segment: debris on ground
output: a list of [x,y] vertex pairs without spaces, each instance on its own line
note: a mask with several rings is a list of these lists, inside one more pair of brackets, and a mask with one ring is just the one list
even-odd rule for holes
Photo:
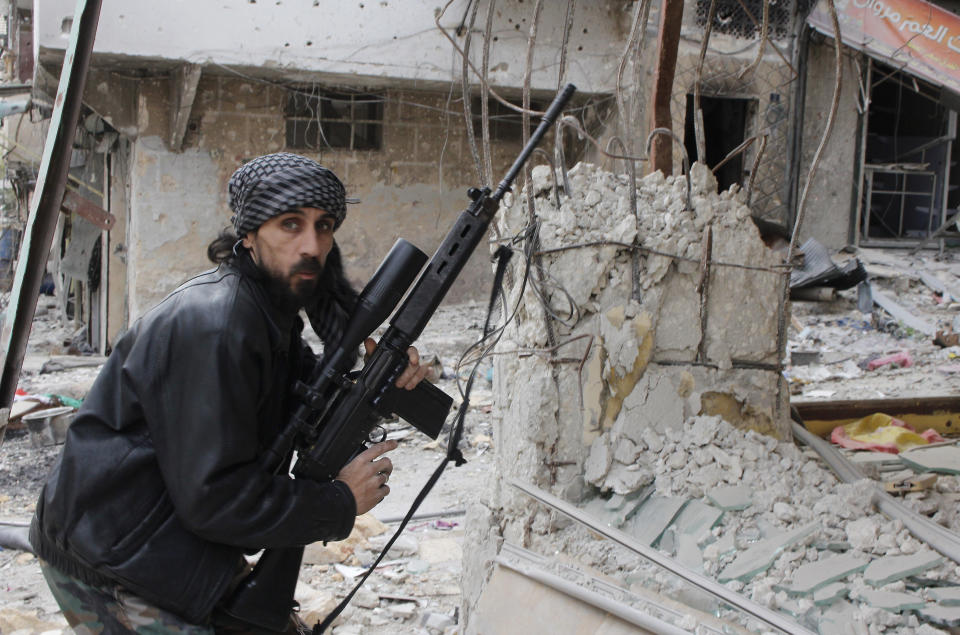
[[[890,453],[841,449],[866,475],[861,482],[841,483],[817,454],[802,445],[734,427],[720,415],[689,413],[676,431],[644,429],[630,447],[610,447],[610,466],[623,465],[616,473],[596,456],[598,483],[607,485],[583,505],[613,525],[758,603],[781,612],[808,628],[825,632],[859,622],[872,633],[936,634],[960,624],[960,566],[920,541],[903,522],[878,514],[869,501],[877,485],[919,516],[960,537],[960,448],[948,433],[944,441]],[[871,303],[865,306],[863,284],[837,291],[832,301],[793,301],[788,327],[786,383],[794,399],[808,401],[960,394],[952,366],[960,367],[960,349],[942,334],[960,331],[960,301],[950,290],[960,287],[956,256],[861,248],[856,253],[831,255],[836,267],[857,268],[843,259],[857,258],[867,272]],[[464,546],[479,500],[491,489],[499,454],[506,443],[494,390],[500,378],[489,363],[478,375],[464,438],[465,466],[450,469],[333,630],[336,634],[453,633],[459,627],[463,588]],[[0,573],[6,585],[0,632],[67,632],[65,623],[40,574],[35,557],[16,543],[59,446],[36,441],[22,419],[19,425],[9,425],[0,452],[0,518],[11,530],[0,555]],[[307,621],[322,618],[343,598],[392,534],[416,493],[443,458],[444,442],[427,442],[400,423],[387,423],[387,432],[399,441],[390,497],[361,523],[364,533],[342,545],[312,546],[296,593]],[[647,598],[656,590],[734,622],[741,617],[630,552],[572,524],[557,523],[549,533],[530,532],[525,547],[547,555],[552,563],[578,564],[623,586],[626,597]],[[20,387],[39,410],[73,405],[84,397],[103,360],[87,355],[78,364],[66,359],[74,326],[59,323],[50,310],[36,319]],[[443,389],[459,401],[458,358],[481,331],[484,306],[469,304],[442,308],[418,343]],[[649,282],[668,273],[663,261],[653,254],[645,260],[639,293],[651,292]],[[676,230],[669,246],[696,260],[700,252]],[[625,367],[629,360],[612,357],[610,364]],[[888,306],[909,317],[908,322],[887,311]],[[666,342],[681,351],[687,342]],[[683,275],[697,278],[696,266]],[[642,462],[644,470],[626,469]],[[935,327],[929,333],[915,325]]]

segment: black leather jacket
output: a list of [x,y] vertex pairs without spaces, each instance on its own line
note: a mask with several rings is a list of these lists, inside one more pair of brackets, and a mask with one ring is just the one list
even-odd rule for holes
[[40,497],[29,537],[39,556],[66,573],[92,584],[117,584],[192,622],[205,622],[236,576],[244,552],[346,538],[352,529],[357,509],[349,488],[343,482],[319,483],[265,470],[262,455],[289,416],[291,382],[316,360],[299,338],[302,323],[296,315],[282,314],[271,304],[262,285],[233,266],[225,264],[184,284],[141,318],[119,340],[70,427],[63,452]]

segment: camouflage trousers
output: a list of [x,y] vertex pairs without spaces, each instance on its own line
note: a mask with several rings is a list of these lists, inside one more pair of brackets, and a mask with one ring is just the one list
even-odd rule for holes
[[107,588],[95,587],[64,574],[45,562],[40,561],[42,572],[54,597],[61,608],[68,623],[77,635],[109,635],[127,633],[150,635],[183,634],[196,635],[214,635],[213,627],[189,623],[169,612],[152,605],[118,586]]

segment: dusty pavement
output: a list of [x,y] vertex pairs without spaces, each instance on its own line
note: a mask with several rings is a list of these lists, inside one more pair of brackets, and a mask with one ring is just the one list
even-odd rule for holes
[[[454,631],[460,598],[460,560],[466,508],[485,493],[497,439],[492,439],[495,417],[487,375],[489,365],[482,368],[467,420],[466,465],[456,468],[451,465],[381,569],[370,578],[334,633],[441,633]],[[830,302],[794,302],[788,349],[798,359],[807,352],[804,362],[792,364],[787,370],[792,394],[803,399],[845,399],[960,394],[960,347],[940,348],[928,337],[902,326],[878,310],[866,314],[858,310],[856,290],[849,290]],[[309,618],[325,614],[348,589],[360,566],[371,562],[421,486],[443,458],[443,447],[400,425],[389,425],[390,434],[400,439],[400,447],[394,454],[393,494],[372,514],[384,524],[369,520],[360,524],[372,537],[355,537],[345,545],[310,548],[298,596]],[[960,302],[932,291],[914,272],[924,270],[956,285],[960,277],[960,258],[949,253],[941,260],[931,250],[912,258],[905,250],[861,251],[856,255],[865,263],[874,284],[917,315],[946,326],[960,314]],[[0,553],[0,631],[4,633],[66,632],[65,625],[31,555],[11,548]],[[43,479],[56,456],[57,448],[34,448],[25,431],[9,431],[0,450],[0,521],[27,521]],[[96,373],[96,367],[40,373],[44,361],[65,351],[63,344],[70,330],[53,318],[46,298],[37,315],[21,385],[27,392],[82,397]],[[437,354],[446,375],[437,383],[450,394],[458,395],[452,372],[460,353],[476,338],[483,315],[480,305],[443,307],[418,344],[424,354]],[[870,360],[908,350],[913,363],[910,367],[884,366],[868,371]],[[951,527],[958,520],[956,509],[943,511],[935,520]]]
[[[932,395],[960,395],[960,347],[939,347],[933,339],[905,326],[878,309],[868,313],[859,311],[857,289],[839,292],[836,300],[829,302],[793,302],[791,311],[796,320],[790,330],[788,348],[792,356],[799,359],[798,351],[815,353],[818,360],[793,363],[787,372],[791,382],[791,393],[805,400],[875,399]],[[960,332],[960,299],[937,293],[921,280],[921,271],[947,282],[956,293],[960,293],[960,256],[955,248],[940,260],[932,250],[912,257],[906,250],[878,250],[862,249],[856,255],[865,265],[872,285],[915,315],[942,328],[950,327]],[[870,371],[868,361],[907,351],[913,364],[907,368],[893,364]]]
[[[465,425],[465,465],[457,468],[451,463],[377,573],[373,574],[341,619],[335,633],[422,633],[425,625],[440,633],[456,622],[459,603],[461,543],[465,511],[471,500],[476,500],[489,473],[492,451],[489,364],[481,366]],[[372,538],[351,537],[343,547],[324,549],[318,546],[308,551],[304,565],[298,596],[309,622],[323,616],[336,604],[333,597],[347,594],[360,567],[373,561],[428,478],[442,461],[446,447],[397,422],[386,425],[391,437],[399,439],[400,447],[391,455],[396,467],[391,479],[392,494],[371,515],[384,523],[367,519],[362,525]],[[0,550],[0,634],[69,632],[32,555],[15,549]],[[26,429],[8,430],[0,450],[0,521],[9,525],[29,522],[42,482],[58,455],[59,446],[34,447]],[[55,300],[44,296],[34,325],[19,387],[31,394],[53,394],[82,399],[100,367],[41,372],[45,362],[66,352],[71,329],[53,319]],[[441,308],[417,345],[425,356],[438,356],[443,375],[436,384],[461,403],[454,370],[463,351],[476,339],[481,327],[482,307],[468,304]],[[439,439],[445,441],[446,429]]]

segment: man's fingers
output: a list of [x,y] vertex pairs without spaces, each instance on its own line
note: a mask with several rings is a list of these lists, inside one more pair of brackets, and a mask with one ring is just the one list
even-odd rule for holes
[[376,348],[376,341],[369,337],[364,340],[365,357],[369,357],[373,353]]
[[361,458],[366,461],[372,461],[385,453],[395,449],[399,446],[397,440],[390,440],[375,444],[363,451],[357,458]]
[[389,476],[392,473],[393,467],[391,460],[388,458],[383,458],[372,462],[373,468],[377,474],[385,474]]
[[425,378],[429,368],[426,366],[420,366],[420,357],[416,348],[411,346],[407,350],[409,363],[403,372],[398,378],[395,385],[400,388],[411,390]]
[[410,366],[417,366],[419,363],[419,354],[417,348],[410,346],[407,350]]

